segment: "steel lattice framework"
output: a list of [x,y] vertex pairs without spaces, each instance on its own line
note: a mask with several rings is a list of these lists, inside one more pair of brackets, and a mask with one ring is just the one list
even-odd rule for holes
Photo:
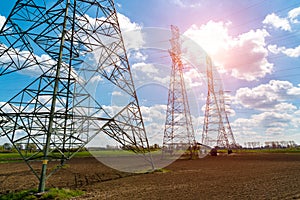
[[164,132],[163,145],[164,150],[171,151],[178,149],[186,150],[190,145],[194,144],[195,140],[194,131],[188,101],[184,79],[183,74],[183,64],[181,60],[181,55],[180,36],[179,29],[175,26],[171,26],[172,35],[172,39],[170,40],[171,46],[171,50],[168,51],[172,59],[172,65],[168,95],[168,102],[167,106],[165,128]]
[[[18,149],[20,154],[40,181],[39,191],[44,191],[46,178],[63,165],[65,160],[70,159],[76,152],[90,141],[95,135],[104,133],[131,150],[144,155],[148,154],[149,146],[127,57],[113,0],[59,0],[55,1],[37,0],[18,0],[0,31],[0,79],[11,73],[34,69],[39,75],[34,81],[0,107],[0,131],[1,136],[7,137],[15,147],[23,145],[25,150]],[[96,78],[103,78],[130,95],[130,102],[112,116],[102,107],[100,102],[91,95],[89,90]],[[62,162],[52,171],[47,168],[47,163],[52,160],[59,160]],[[38,161],[42,161],[42,170],[32,168],[32,161]],[[151,159],[146,156],[151,165]]]
[[208,91],[205,112],[203,129],[202,138],[202,144],[207,145],[213,147],[217,146],[223,148],[231,149],[236,147],[236,143],[233,134],[228,118],[226,111],[225,106],[224,92],[222,86],[220,78],[219,80],[217,69],[212,66],[212,61],[208,55],[206,59],[207,71],[206,69],[207,75]]

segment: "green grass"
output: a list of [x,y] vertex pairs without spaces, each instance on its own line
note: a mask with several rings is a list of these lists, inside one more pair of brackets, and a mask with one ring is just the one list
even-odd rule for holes
[[[23,161],[23,160],[19,153],[17,152],[5,153],[1,153],[0,151],[0,163],[14,162],[18,162]],[[75,154],[75,157],[88,157],[93,156],[87,151],[81,151],[83,152],[79,152]],[[27,156],[35,155],[34,154],[34,153],[28,153]],[[58,155],[60,154],[57,153],[53,153]],[[42,155],[41,153],[40,155]]]
[[103,156],[107,157],[108,156],[127,156],[136,155],[135,153],[131,151],[119,150],[97,150],[95,151],[90,151],[90,154],[96,157],[98,157],[99,155],[99,157]]
[[[273,149],[271,148],[267,149],[267,148],[265,149],[232,149],[233,153],[300,153],[300,148],[277,148]],[[218,153],[227,153],[227,150],[225,149],[217,149]]]
[[84,192],[79,190],[61,189],[55,188],[51,188],[44,193],[40,195],[37,195],[37,190],[26,190],[14,193],[3,195],[0,196],[0,200],[67,200],[73,197],[75,197],[80,196],[84,194]]
[[[81,151],[76,153],[74,157],[83,157],[100,156],[98,157],[105,156],[127,156],[134,155],[134,153],[130,151],[116,150],[100,150],[98,151]],[[273,149],[269,148],[271,149],[243,149],[233,150],[233,153],[300,153],[300,148],[295,148],[277,149]],[[19,154],[20,153],[11,152],[13,153],[0,153],[0,163],[14,162],[18,162],[23,161],[23,160]],[[152,155],[160,154],[162,152],[160,151],[154,151],[153,150]],[[227,153],[227,150],[219,149],[218,152],[221,153]],[[28,156],[33,154],[34,153],[29,153]]]
[[20,155],[18,154],[20,153],[0,153],[0,163],[13,162],[22,161],[22,159]]
[[160,169],[156,169],[152,172],[155,173],[166,173],[171,172],[171,170],[162,168],[158,168]]
[[272,148],[268,149],[245,149],[233,150],[233,152],[241,153],[245,152],[246,153],[300,153],[300,148],[289,148],[283,149],[285,148],[279,149],[280,148],[276,149],[271,149]]
[[[130,151],[118,150],[101,150],[97,151],[81,151],[76,153],[75,156],[76,157],[93,157],[91,156],[99,157],[103,156],[105,157],[110,156],[114,157],[115,156],[125,156],[136,155],[136,154]],[[10,153],[0,153],[0,163],[15,162],[19,162],[23,161],[23,160],[19,154],[19,153],[12,152]],[[28,153],[27,156],[33,155],[35,153]],[[59,154],[58,153],[53,153],[55,155],[57,154],[59,157]],[[154,154],[156,153],[154,152],[153,152]],[[40,155],[42,155],[41,153]]]

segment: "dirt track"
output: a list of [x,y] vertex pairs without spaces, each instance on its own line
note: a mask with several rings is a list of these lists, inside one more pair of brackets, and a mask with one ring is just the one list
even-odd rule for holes
[[[165,168],[170,171],[164,173],[158,172],[147,174],[138,174],[138,175],[117,171],[104,166],[100,162],[93,158],[77,158],[70,161],[68,167],[57,172],[47,183],[47,187],[59,187],[78,188],[86,191],[85,195],[76,199],[300,199],[300,154],[237,154],[228,156],[207,157],[199,160],[179,160]],[[1,169],[0,174],[0,194],[28,188],[36,187],[37,183],[36,179],[29,171],[26,165],[22,163],[12,163],[8,164],[0,164]]]

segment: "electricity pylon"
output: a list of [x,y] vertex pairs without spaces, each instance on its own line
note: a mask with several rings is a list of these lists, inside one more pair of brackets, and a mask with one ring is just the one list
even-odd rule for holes
[[169,53],[172,59],[172,66],[169,86],[168,95],[168,100],[165,125],[163,143],[163,155],[167,151],[171,153],[175,150],[187,150],[190,146],[194,144],[195,140],[194,131],[189,106],[183,74],[183,70],[184,66],[181,60],[181,53],[180,36],[179,29],[175,26],[171,26],[172,36],[171,41],[170,39],[171,47]]
[[213,147],[217,146],[223,148],[231,149],[236,147],[236,143],[233,134],[228,118],[225,108],[224,92],[222,87],[221,80],[217,78],[218,73],[214,67],[213,69],[211,58],[207,56],[206,61],[207,69],[206,74],[207,72],[207,77],[208,89],[206,105],[205,112],[203,129],[202,138],[202,144],[207,145]]
[[[4,104],[0,106],[0,136],[6,136],[15,147],[23,146],[24,150],[16,148],[27,164],[39,180],[39,192],[44,192],[46,179],[92,139],[97,134],[106,134],[128,149],[145,156],[153,168],[151,157],[148,157],[149,146],[135,89],[113,0],[59,0],[55,1],[37,0],[18,0],[0,31],[0,74],[2,79],[6,74],[17,73],[34,69],[38,75],[36,79]],[[129,94],[130,102],[112,116],[111,116],[91,94],[90,89],[95,80],[100,78],[104,79]],[[41,171],[32,167],[32,161],[41,161],[42,165]],[[57,167],[47,167],[49,161],[59,160]]]

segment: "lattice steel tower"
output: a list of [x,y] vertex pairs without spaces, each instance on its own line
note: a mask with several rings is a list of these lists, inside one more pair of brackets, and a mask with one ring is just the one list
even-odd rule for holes
[[180,36],[179,29],[175,26],[171,26],[172,36],[170,41],[171,45],[171,49],[169,51],[172,61],[172,66],[169,86],[168,95],[168,102],[167,106],[165,128],[164,132],[163,145],[163,154],[164,150],[171,151],[178,149],[182,150],[186,150],[189,146],[193,144],[195,140],[194,131],[189,106],[183,74],[183,70],[184,66],[181,60],[181,53]]
[[[113,0],[59,0],[55,1],[37,0],[18,0],[0,31],[0,78],[5,78],[5,75],[13,73],[25,73],[33,69],[37,75],[36,79],[8,101],[0,106],[0,135],[8,138],[15,147],[23,146],[23,148],[16,148],[40,182],[39,191],[45,191],[45,180],[56,170],[60,167],[97,134],[107,134],[121,145],[133,151],[147,155],[149,147],[135,89]],[[104,79],[127,93],[130,97],[129,103],[113,115],[105,110],[100,102],[91,95],[90,89],[95,80]],[[48,161],[60,160],[56,168],[47,167]],[[39,161],[43,164],[41,169],[32,168],[32,161]],[[105,86],[97,85],[101,88]],[[151,159],[148,164],[152,164]]]
[[220,78],[216,69],[212,64],[211,58],[207,56],[206,61],[207,69],[206,74],[207,72],[207,77],[208,89],[206,105],[205,112],[203,129],[202,138],[202,143],[209,146],[213,147],[217,146],[223,148],[231,149],[236,147],[236,143],[232,131],[228,118],[225,108],[224,92],[222,86]]

